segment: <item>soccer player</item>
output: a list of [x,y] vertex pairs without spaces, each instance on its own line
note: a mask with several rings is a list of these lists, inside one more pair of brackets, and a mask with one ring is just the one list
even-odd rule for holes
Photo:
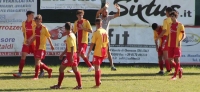
[[179,71],[179,78],[183,77],[182,76],[182,72],[183,73],[181,66],[180,68],[180,64],[181,48],[181,44],[183,40],[184,38],[185,40],[186,34],[185,36],[184,25],[182,23],[178,22],[177,17],[178,17],[178,13],[175,11],[171,12],[170,14],[172,22],[170,25],[170,31],[169,35],[168,48],[169,46],[168,50],[168,54],[169,60],[173,66],[174,68],[175,66],[175,71],[173,77],[172,76],[171,80],[176,80],[176,76],[178,73]]
[[81,76],[80,71],[79,73],[78,68],[77,55],[76,50],[77,52],[76,48],[77,50],[76,45],[76,38],[74,33],[72,32],[71,31],[71,23],[67,22],[65,25],[65,29],[67,34],[66,44],[66,48],[64,52],[60,55],[59,59],[62,60],[65,53],[66,55],[66,56],[61,65],[59,69],[59,74],[58,81],[57,85],[52,86],[49,88],[54,89],[59,89],[61,86],[62,80],[63,82],[64,75],[64,71],[66,68],[67,67],[72,67],[74,73],[75,73],[77,84],[78,82],[78,86],[77,86],[73,89],[82,89]]
[[[87,65],[89,67],[88,72],[92,72],[90,71],[94,70],[94,68],[90,62],[89,61],[85,54],[86,52],[86,51],[88,44],[88,33],[92,33],[92,28],[89,21],[83,18],[84,14],[84,11],[82,10],[78,10],[76,13],[76,15],[78,19],[78,20],[75,21],[73,31],[76,35],[77,32],[78,47],[78,55],[79,56],[83,59]],[[77,59],[78,64],[80,60],[80,58],[79,57]],[[69,71],[67,72],[74,72],[71,70]]]
[[[111,20],[119,16],[120,16],[120,6],[116,4],[115,3],[116,10],[117,8],[117,13],[113,15],[108,15],[108,11],[107,8],[109,7],[109,3],[106,3],[104,7],[99,10],[96,14],[96,18],[101,18],[103,23],[102,27],[108,32],[109,30],[110,20]],[[109,50],[109,46],[108,48],[108,58],[111,66],[111,70],[114,71],[116,71],[116,68],[114,66],[112,56],[110,51]]]
[[49,42],[52,50],[54,50],[54,47],[50,38],[50,35],[48,30],[42,23],[42,17],[41,15],[37,15],[35,18],[36,26],[35,31],[35,35],[28,39],[28,43],[32,43],[35,39],[36,40],[36,44],[35,57],[35,75],[33,79],[36,80],[38,79],[38,76],[40,68],[41,67],[48,72],[49,78],[51,77],[52,69],[47,66],[43,63],[40,61],[45,58],[46,50],[46,40],[47,38]]
[[164,40],[162,48],[163,47],[162,49],[163,51],[163,57],[165,61],[166,70],[167,70],[165,73],[165,75],[169,75],[171,72],[170,62],[168,60],[168,46],[167,45],[168,37],[170,29],[169,24],[172,23],[170,16],[169,15],[171,11],[172,13],[172,8],[171,7],[167,7],[166,11],[166,15],[167,17],[168,18],[164,19],[163,24],[163,30],[160,34],[155,41],[157,42],[159,38],[160,39],[162,36],[163,38],[163,42]]
[[90,54],[90,53],[92,50],[94,46],[95,43],[96,45],[96,46],[94,50],[93,63],[93,64],[95,68],[95,76],[96,86],[95,84],[94,88],[98,88],[100,86],[101,82],[100,79],[101,81],[101,73],[100,66],[104,58],[107,57],[108,41],[109,43],[107,31],[103,28],[102,27],[102,22],[101,18],[98,18],[95,20],[96,30],[93,34],[89,50],[87,54],[88,59]]
[[25,64],[25,60],[27,55],[32,53],[33,54],[34,54],[34,50],[35,46],[34,41],[32,44],[31,42],[29,46],[28,47],[27,41],[33,34],[34,36],[35,31],[34,33],[36,25],[34,19],[33,21],[34,16],[34,12],[32,11],[28,11],[26,12],[27,20],[22,22],[22,30],[24,38],[23,46],[22,47],[22,51],[21,51],[22,53],[21,60],[20,60],[18,73],[12,75],[15,76],[13,77],[20,78],[22,75],[22,71]]
[[[160,71],[156,74],[162,74],[163,75],[164,74],[163,69],[163,55],[162,46],[164,45],[162,45],[164,41],[163,40],[165,39],[162,39],[163,37],[159,39],[159,43],[160,43],[158,47],[158,42],[156,41],[155,40],[156,50],[158,53],[158,62],[160,69]],[[159,24],[154,23],[152,24],[152,28],[154,31],[154,41],[158,36],[158,34],[159,36],[162,31],[162,26],[157,25]]]

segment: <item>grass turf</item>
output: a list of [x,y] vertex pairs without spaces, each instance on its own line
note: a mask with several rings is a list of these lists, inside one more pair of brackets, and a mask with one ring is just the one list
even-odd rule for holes
[[[90,88],[95,85],[94,76],[94,71],[89,73],[87,71],[88,67],[79,67],[79,71],[81,72],[82,78],[82,85],[83,89],[79,91],[84,92],[95,92],[93,91],[100,92],[199,92],[200,90],[199,88],[200,84],[200,72],[198,67],[183,67],[184,69],[183,78],[179,80],[177,75],[177,80],[173,81],[170,80],[171,76],[162,76],[154,74],[159,71],[157,67],[146,68],[148,67],[117,67],[118,71],[111,71],[109,67],[105,67],[101,68],[102,70],[102,84],[99,89]],[[54,90],[50,89],[49,87],[57,83],[59,71],[58,70],[59,66],[50,66],[53,70],[52,78],[47,78],[47,74],[46,72],[44,78],[40,78],[39,80],[30,80],[33,78],[34,72],[34,67],[32,66],[25,66],[22,77],[18,79],[13,77],[12,74],[17,72],[18,67],[16,66],[0,66],[0,92],[9,91],[24,91],[45,92],[72,92],[77,90],[73,90],[71,89],[77,85],[74,74],[65,72],[65,76],[63,81],[62,84],[62,89]],[[70,69],[69,67],[65,70]]]

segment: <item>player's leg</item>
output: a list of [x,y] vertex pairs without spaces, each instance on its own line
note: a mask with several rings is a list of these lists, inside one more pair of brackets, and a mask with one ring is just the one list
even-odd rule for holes
[[[86,58],[85,52],[86,54],[87,44],[83,43],[82,43],[79,49],[79,55],[84,61],[88,67],[89,67],[88,72],[92,72],[90,71],[94,70],[94,68],[87,57]],[[79,61],[78,60],[78,62],[79,62]]]
[[64,62],[63,62],[60,67],[59,69],[59,73],[58,82],[56,85],[49,87],[52,89],[60,89],[61,87],[62,82],[64,77],[64,70],[66,69],[66,65],[64,65]]
[[164,51],[163,52],[163,58],[165,62],[166,70],[165,75],[169,75],[171,71],[170,68],[170,63],[168,57],[168,51],[166,50]]
[[[48,78],[51,78],[52,74],[51,76],[52,72],[52,69],[47,66],[47,65],[42,62],[40,64],[41,69],[43,69],[47,71],[48,73]],[[41,74],[41,72],[39,73]],[[40,75],[39,76],[40,78]],[[41,75],[41,76],[42,76],[43,75]]]
[[72,89],[82,89],[82,81],[81,83],[82,79],[81,81],[81,75],[79,71],[78,72],[78,68],[77,65],[73,65],[72,68],[75,75],[78,86],[77,86]]
[[25,60],[27,55],[28,55],[29,51],[29,49],[27,45],[23,45],[22,49],[22,53],[19,65],[19,68],[18,73],[12,75],[15,76],[13,77],[20,78],[25,64]]
[[37,80],[38,78],[39,73],[40,69],[40,66],[41,58],[37,57],[35,59],[35,74],[33,80]]
[[110,50],[110,46],[108,46],[108,52],[107,50],[108,54],[107,52],[108,56],[108,59],[110,63],[111,67],[111,71],[116,71],[117,70],[114,65],[113,62],[112,56]]
[[160,70],[157,74],[162,74],[163,75],[164,74],[163,69],[163,53],[161,48],[159,48],[158,51],[158,63]]
[[[177,68],[176,74],[180,74],[179,75],[179,78],[182,78],[183,68],[181,68],[180,64],[181,50],[180,48],[175,48],[175,56],[174,60],[176,63],[176,70]],[[178,72],[179,72],[180,73],[178,73]]]
[[94,88],[99,88],[99,87],[101,84],[101,71],[100,66],[103,60],[103,58],[94,56],[93,59],[93,64],[95,68],[95,80],[96,86],[95,84]]

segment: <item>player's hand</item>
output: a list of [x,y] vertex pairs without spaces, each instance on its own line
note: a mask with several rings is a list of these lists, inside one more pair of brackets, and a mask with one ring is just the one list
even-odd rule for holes
[[55,49],[54,46],[51,45],[51,50],[54,50]]
[[158,48],[156,48],[157,53],[158,52]]
[[105,9],[109,7],[109,3],[107,1],[104,7]]
[[63,59],[63,55],[60,55],[59,58],[59,60],[62,60]]
[[73,57],[71,57],[70,62],[73,63],[74,61]]
[[120,10],[120,6],[117,4],[115,4],[115,8],[119,10]]

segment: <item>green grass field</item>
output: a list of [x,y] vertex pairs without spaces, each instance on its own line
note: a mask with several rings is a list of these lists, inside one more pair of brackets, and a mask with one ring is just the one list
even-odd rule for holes
[[[102,84],[99,89],[90,88],[95,85],[94,76],[94,71],[89,73],[87,72],[87,68],[85,67],[80,67],[79,69],[82,75],[82,81],[83,89],[78,91],[85,92],[199,92],[200,90],[200,69],[197,67],[184,67],[183,66],[184,70],[183,78],[172,81],[170,80],[171,76],[163,76],[157,75],[154,73],[158,72],[158,68],[154,67],[155,68],[137,67],[116,67],[119,69],[116,71],[110,71],[110,67],[103,67],[102,70]],[[0,66],[0,92],[9,91],[24,91],[45,92],[71,92],[76,91],[78,90],[73,90],[71,89],[77,85],[77,84],[75,80],[75,77],[73,73],[65,73],[65,77],[62,84],[62,89],[57,90],[53,90],[49,88],[51,86],[58,83],[57,82],[58,74],[59,74],[58,69],[59,66],[51,66],[53,69],[53,75],[51,79],[47,78],[47,72],[45,77],[38,80],[31,80],[34,74],[34,67],[27,66],[24,68],[23,77],[19,79],[15,78],[13,78],[12,74],[17,72],[18,67],[16,66]],[[69,69],[71,68],[66,68]]]

